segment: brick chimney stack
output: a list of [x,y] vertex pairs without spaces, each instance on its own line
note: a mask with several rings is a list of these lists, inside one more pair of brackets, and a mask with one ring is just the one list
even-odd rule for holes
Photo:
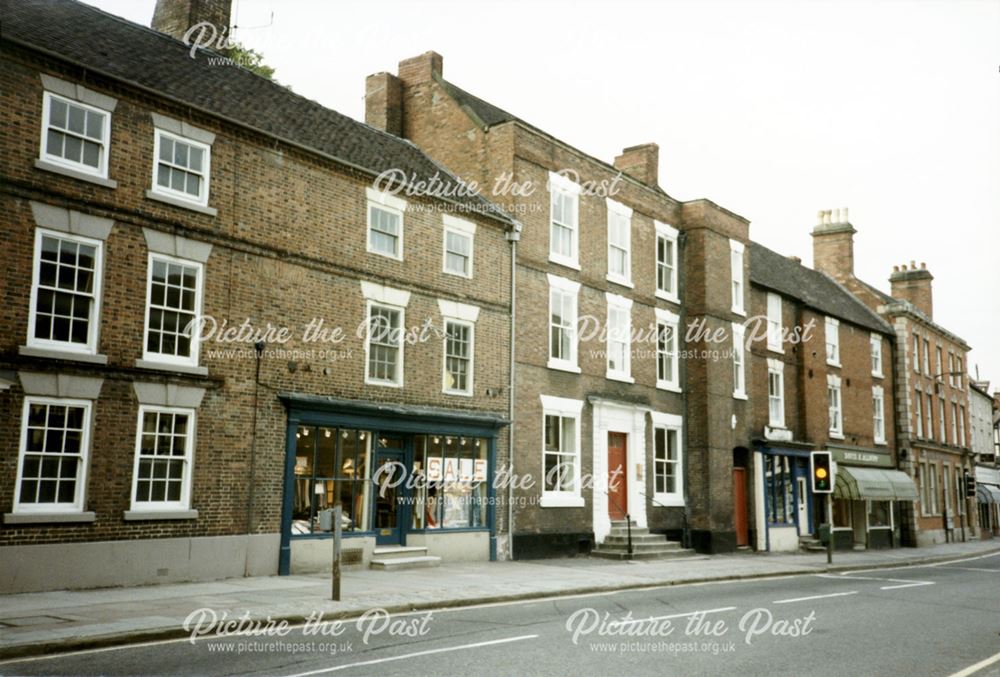
[[909,265],[894,266],[889,279],[891,286],[891,295],[895,298],[909,301],[929,318],[933,320],[932,287],[933,277],[926,267],[926,263],[921,262],[919,269],[912,260]]
[[626,148],[614,161],[614,166],[622,172],[649,186],[658,186],[659,147],[654,142]]
[[181,40],[190,27],[203,22],[211,24],[217,32],[217,36],[229,35],[232,0],[157,0],[150,28]]
[[813,242],[813,268],[842,282],[854,276],[853,235],[857,232],[849,222],[848,209],[825,210],[817,212],[817,223],[812,232]]
[[443,74],[443,56],[433,51],[429,51],[417,56],[406,59],[398,63],[398,77],[405,86],[418,85],[432,81],[435,75],[440,78]]
[[366,77],[365,110],[365,122],[369,125],[397,136],[403,136],[403,97],[402,80],[389,73],[382,72]]

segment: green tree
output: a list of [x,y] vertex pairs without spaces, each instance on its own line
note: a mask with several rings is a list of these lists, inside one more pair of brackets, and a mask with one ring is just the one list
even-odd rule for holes
[[270,80],[274,80],[274,69],[263,62],[263,55],[256,51],[237,42],[231,42],[229,47],[221,52],[237,64],[249,70]]

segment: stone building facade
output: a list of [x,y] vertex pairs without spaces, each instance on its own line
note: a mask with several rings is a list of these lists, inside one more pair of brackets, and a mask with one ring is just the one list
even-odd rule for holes
[[[505,461],[509,390],[512,220],[481,199],[410,197],[373,181],[385,169],[403,168],[411,178],[458,182],[411,144],[328,110],[240,67],[215,64],[174,38],[66,0],[3,5],[1,218],[6,264],[0,276],[0,565],[3,591],[135,584],[329,568],[330,505],[344,505],[345,552],[361,564],[378,559],[376,549],[421,548],[422,556],[485,560],[495,556],[507,522],[490,502],[493,472]],[[386,463],[425,482],[422,488],[381,489],[376,471]]]

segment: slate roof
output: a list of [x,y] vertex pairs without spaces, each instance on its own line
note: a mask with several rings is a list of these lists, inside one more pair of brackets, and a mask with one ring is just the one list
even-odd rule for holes
[[472,113],[488,127],[515,120],[527,124],[512,114],[466,91],[447,81],[441,79],[439,82],[458,104]]
[[816,271],[752,241],[749,247],[751,283],[764,287],[789,297],[797,299],[815,310],[858,326],[882,333],[892,334],[891,326],[843,287],[826,274]]
[[[449,189],[457,189],[459,180],[408,141],[369,126],[296,94],[283,86],[237,66],[209,64],[209,59],[218,55],[210,50],[198,50],[194,58],[189,57],[190,48],[181,41],[74,0],[0,0],[0,40],[20,43],[70,61],[107,76],[151,90],[214,115],[225,117],[268,135],[328,155],[348,165],[376,175],[388,169],[398,169],[423,181],[436,175]],[[463,196],[454,201],[510,223],[509,218],[494,204],[479,197]]]

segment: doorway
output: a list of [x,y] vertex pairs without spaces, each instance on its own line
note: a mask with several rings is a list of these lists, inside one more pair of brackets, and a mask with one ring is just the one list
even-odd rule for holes
[[612,520],[624,520],[628,511],[627,470],[627,434],[618,432],[608,432],[608,501],[609,515]]
[[799,535],[810,535],[812,532],[811,524],[809,519],[808,502],[808,490],[806,478],[800,476],[796,478],[797,486],[797,518],[799,530]]
[[374,527],[376,535],[376,545],[400,546],[405,544],[404,527],[409,516],[405,499],[406,485],[407,452],[405,440],[402,436],[383,435],[377,442],[376,459],[376,490],[374,514]]
[[749,547],[748,512],[746,494],[746,467],[734,467],[732,475],[733,487],[734,515],[734,525],[737,547]]

